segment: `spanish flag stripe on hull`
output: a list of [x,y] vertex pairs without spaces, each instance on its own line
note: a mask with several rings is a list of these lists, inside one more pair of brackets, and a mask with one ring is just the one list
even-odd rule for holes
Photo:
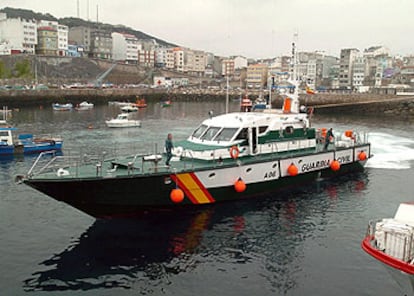
[[200,181],[194,173],[185,173],[183,174],[171,175],[171,177],[185,193],[192,203],[197,204],[211,203],[215,201],[208,191]]

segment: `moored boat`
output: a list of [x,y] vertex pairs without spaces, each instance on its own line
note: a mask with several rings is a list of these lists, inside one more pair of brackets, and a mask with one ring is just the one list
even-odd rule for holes
[[90,110],[94,108],[94,104],[92,103],[86,102],[88,101],[85,101],[81,102],[82,103],[76,105],[75,110],[80,111]]
[[121,111],[124,112],[128,113],[132,112],[136,112],[138,111],[138,107],[137,107],[132,104],[131,104],[121,107]]
[[73,104],[69,103],[63,104],[57,103],[56,103],[52,104],[52,106],[53,110],[58,111],[71,111],[73,108]]
[[361,244],[364,251],[373,257],[384,265],[401,288],[407,295],[414,295],[414,202],[409,203],[401,203],[394,217],[369,222],[367,233]]
[[169,99],[161,101],[161,106],[164,107],[170,107],[172,103],[173,102]]
[[141,125],[141,121],[139,120],[135,120],[129,119],[129,117],[127,113],[120,113],[122,114],[118,114],[117,117],[106,121],[106,125],[111,128],[133,127],[140,127]]
[[[156,149],[151,153],[136,153],[130,156],[80,157],[76,162],[72,156],[69,163],[64,156],[57,156],[46,165],[40,165],[42,155],[28,173],[17,177],[17,181],[22,182],[55,199],[66,203],[84,212],[96,217],[109,217],[132,214],[142,210],[166,208],[170,209],[189,206],[196,206],[245,199],[291,186],[362,170],[365,164],[371,156],[371,147],[366,133],[349,130],[343,133],[337,133],[333,142],[325,142],[323,131],[312,126],[310,115],[299,107],[298,82],[291,78],[290,83],[295,86],[292,92],[285,94],[285,102],[282,109],[266,109],[259,112],[241,112],[227,113],[209,118],[202,122],[187,139],[174,143],[170,165],[166,165],[166,154]],[[294,70],[291,77],[296,77]]]
[[147,106],[146,100],[143,98],[138,98],[134,104],[132,105],[138,108],[146,108]]
[[40,153],[46,151],[59,151],[62,149],[63,141],[60,137],[47,137],[49,136],[34,137],[33,134],[19,134],[15,140],[12,133],[18,129],[7,125],[0,125],[0,156],[22,155],[27,154],[35,154]]

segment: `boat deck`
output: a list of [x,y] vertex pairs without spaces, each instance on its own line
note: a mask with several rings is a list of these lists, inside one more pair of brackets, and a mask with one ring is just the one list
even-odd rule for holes
[[[310,154],[322,153],[324,148],[322,144],[317,144],[316,147],[309,149],[275,153],[261,154],[233,159],[200,160],[196,159],[173,157],[170,162],[170,166],[165,165],[166,158],[165,154],[139,154],[121,157],[115,157],[109,158],[102,156],[69,156],[41,157],[46,155],[40,155],[27,174],[27,177],[37,179],[50,179],[57,178],[61,179],[86,178],[111,178],[142,175],[148,175],[185,172],[197,170],[210,169],[217,167],[231,167],[261,162],[272,161],[297,156],[306,156]],[[330,145],[327,152],[339,151],[347,148],[337,147]]]

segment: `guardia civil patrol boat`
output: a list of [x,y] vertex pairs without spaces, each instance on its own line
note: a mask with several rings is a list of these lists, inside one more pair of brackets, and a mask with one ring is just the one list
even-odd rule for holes
[[325,143],[326,129],[311,127],[311,111],[299,106],[298,84],[295,67],[295,51],[293,47],[292,68],[288,80],[290,87],[283,93],[284,101],[282,108],[275,109],[270,106],[258,111],[228,113],[208,118],[202,122],[186,140],[175,144],[170,166],[165,165],[166,153],[138,153],[134,155],[121,157],[92,157],[83,155],[78,158],[63,156],[47,157],[47,163],[43,163],[41,154],[27,174],[15,177],[19,181],[55,199],[66,203],[94,217],[109,217],[129,215],[147,209],[171,209],[233,201],[256,196],[291,186],[361,170],[371,155],[371,147],[366,133],[349,130],[336,136],[332,142]]

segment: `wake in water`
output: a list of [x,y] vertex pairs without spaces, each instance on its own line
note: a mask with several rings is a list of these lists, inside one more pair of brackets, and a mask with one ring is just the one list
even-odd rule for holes
[[371,152],[374,156],[373,158],[369,159],[366,166],[373,168],[400,169],[409,169],[414,160],[414,140],[406,138],[395,136],[390,134],[382,133],[369,133],[369,140],[371,143]]

